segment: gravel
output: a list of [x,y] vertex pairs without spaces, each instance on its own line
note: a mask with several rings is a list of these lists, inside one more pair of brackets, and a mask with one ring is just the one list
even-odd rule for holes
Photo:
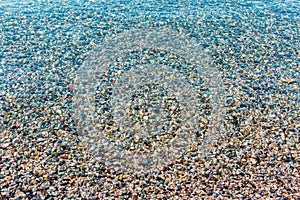
[[[262,199],[300,199],[300,148],[299,144],[300,120],[299,84],[300,80],[300,46],[299,21],[300,5],[298,1],[226,1],[192,1],[186,0],[179,3],[168,1],[63,1],[11,1],[3,0],[0,5],[0,199],[80,199],[230,199],[239,198]],[[172,162],[158,170],[137,173],[124,171],[107,165],[97,158],[82,139],[82,134],[73,116],[76,111],[74,106],[75,84],[77,73],[88,59],[97,52],[105,39],[138,27],[168,27],[195,39],[212,59],[213,65],[222,75],[222,83],[218,87],[223,90],[226,112],[222,120],[224,128],[212,146],[206,150],[206,156],[199,157],[209,119],[204,118],[200,120],[201,135],[198,143]],[[101,87],[110,81],[103,81],[95,91],[95,105],[98,118],[109,117],[101,113],[106,107],[109,94],[101,93]],[[203,96],[202,111],[209,115],[209,102],[205,103],[207,96]]]

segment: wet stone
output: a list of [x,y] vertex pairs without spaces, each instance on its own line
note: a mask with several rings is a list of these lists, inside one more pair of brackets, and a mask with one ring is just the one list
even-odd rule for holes
[[[17,1],[1,0],[0,6],[0,199],[24,199],[28,198],[47,199],[191,199],[249,198],[254,199],[299,199],[299,161],[300,104],[299,93],[299,20],[300,6],[297,1],[225,1],[184,1],[177,3],[133,1],[128,5],[121,1],[108,2],[86,1],[69,2],[65,0],[49,2],[45,1]],[[155,83],[138,88],[132,97],[127,110],[120,111],[133,122],[130,126],[142,130],[144,125],[160,131],[152,137],[138,137],[133,129],[122,133],[113,116],[114,112],[110,105],[112,100],[114,84],[135,65],[168,65],[183,75],[200,94],[196,97],[199,105],[199,118],[189,118],[199,129],[195,137],[187,137],[182,140],[193,138],[184,152],[157,170],[136,173],[109,166],[90,150],[83,131],[97,130],[94,135],[89,135],[89,140],[101,143],[109,149],[111,142],[120,142],[118,151],[127,152],[126,157],[143,151],[153,155],[156,149],[162,148],[178,134],[177,128],[183,126],[182,108],[164,87],[158,87]],[[160,30],[166,27],[195,40],[210,58],[218,73],[211,73],[211,80],[219,74],[223,83],[218,86],[224,93],[219,96],[211,94],[207,82],[201,78],[203,70],[193,71],[193,66],[184,59],[183,52],[180,56],[165,49],[147,48],[131,51],[110,60],[111,70],[102,75],[94,71],[84,76],[90,77],[82,86],[88,85],[94,76],[98,81],[96,87],[79,91],[83,94],[82,101],[89,99],[84,96],[93,90],[95,101],[92,108],[86,110],[97,123],[93,127],[83,119],[76,121],[73,116],[76,109],[87,109],[81,105],[75,105],[76,79],[85,62],[89,62],[97,50],[108,38],[121,35],[124,31],[149,27]],[[206,134],[217,118],[226,130],[215,136]],[[160,113],[161,109],[166,113],[164,126],[153,126],[154,117],[150,113]],[[213,102],[224,102],[226,113],[213,117]],[[98,136],[104,130],[109,142],[100,140]],[[154,159],[144,158],[140,165],[149,165]],[[150,105],[161,103],[160,109]],[[135,83],[142,83],[142,79],[136,78]],[[107,65],[99,61],[98,66]],[[126,159],[116,161],[126,163]],[[181,46],[188,47],[189,43]]]

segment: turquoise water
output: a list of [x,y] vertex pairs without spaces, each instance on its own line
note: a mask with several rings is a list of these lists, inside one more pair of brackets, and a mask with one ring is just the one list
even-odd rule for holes
[[[284,194],[299,200],[298,190],[299,159],[300,85],[300,2],[296,0],[274,1],[218,0],[184,1],[159,0],[110,1],[26,0],[0,0],[0,169],[0,197],[25,196],[39,196],[48,198],[56,192],[63,198],[87,197],[104,199],[114,195],[110,186],[105,186],[107,180],[111,180],[114,188],[124,190],[137,178],[143,182],[136,188],[137,194],[148,200],[151,193],[147,189],[152,188],[152,173],[129,180],[125,185],[118,169],[111,169],[96,162],[94,154],[83,150],[81,137],[89,134],[83,131],[100,126],[107,136],[102,145],[109,148],[109,144],[119,137],[110,114],[112,105],[118,104],[122,95],[129,87],[125,86],[112,97],[112,90],[116,74],[127,74],[121,85],[127,82],[140,84],[152,77],[134,76],[130,70],[141,63],[153,67],[155,62],[179,71],[188,78],[172,89],[177,92],[186,91],[187,96],[172,100],[173,106],[182,103],[191,107],[188,100],[197,98],[200,109],[192,110],[201,117],[188,118],[187,122],[197,124],[192,143],[197,150],[180,152],[178,156],[187,160],[180,161],[164,160],[173,164],[164,167],[159,173],[174,173],[177,190],[183,193],[200,188],[212,197],[247,198],[285,198]],[[121,47],[130,41],[110,40],[119,37],[133,40],[133,30],[144,30],[136,34],[139,39],[144,38],[146,30],[163,30],[166,28],[175,32],[195,42],[181,45],[170,53],[165,45],[163,49],[140,49],[126,53],[115,58],[115,48],[110,51],[104,47]],[[208,56],[209,62],[198,64],[195,71],[182,57],[188,47]],[[95,92],[83,97],[93,109],[78,112],[78,92]],[[31,182],[31,177],[54,187],[47,193]],[[184,176],[190,179],[185,183],[174,166],[179,163],[185,169]],[[136,94],[125,97],[138,105],[145,102]],[[134,139],[124,137],[122,145],[114,145],[124,151],[123,143],[131,145]],[[213,131],[214,138],[208,133],[212,124],[223,127]],[[98,62],[102,57],[101,50],[108,58],[102,67]],[[130,192],[115,191],[125,194],[119,198],[129,198]],[[140,120],[139,112],[131,108],[135,115],[130,115]],[[169,194],[167,187],[154,183],[159,187]],[[78,193],[69,195],[61,186],[69,191],[74,190]],[[146,152],[141,162],[148,164]],[[9,182],[2,178],[6,176],[15,178]],[[90,88],[90,81],[96,84],[98,88]],[[201,151],[206,153],[204,157],[198,158]],[[160,95],[169,93],[161,88]],[[172,108],[169,113],[176,114],[177,110]],[[145,146],[150,146],[151,142],[144,140]],[[78,90],[78,82],[84,87]],[[158,61],[162,54],[165,60]],[[233,184],[232,191],[227,183]],[[209,78],[213,84],[206,84]],[[127,149],[125,158],[131,151]],[[244,178],[251,177],[248,183]],[[29,188],[25,191],[22,184]],[[277,189],[273,192],[273,183]],[[81,76],[83,81],[77,81]]]
[[[23,104],[19,109],[30,109],[41,105],[52,104],[64,97],[64,101],[60,107],[68,112],[70,117],[73,111],[72,98],[75,94],[71,87],[77,72],[85,61],[98,50],[104,40],[112,36],[134,28],[159,27],[167,27],[183,33],[197,42],[211,58],[213,68],[218,70],[222,76],[224,83],[215,86],[226,93],[225,97],[212,97],[216,99],[222,99],[226,102],[227,112],[224,120],[233,120],[232,124],[245,122],[251,110],[271,108],[261,115],[268,115],[280,109],[287,118],[291,114],[293,118],[291,123],[298,120],[299,96],[299,40],[299,22],[300,4],[296,1],[226,1],[183,1],[176,3],[168,1],[3,1],[0,4],[0,75],[1,109],[8,112],[13,106],[5,101],[6,98],[14,98],[16,104]],[[230,115],[237,112],[229,108],[235,102],[241,102],[238,111],[243,113],[237,118]],[[12,121],[3,119],[2,130],[7,131],[12,125]],[[30,122],[15,116],[11,112],[11,117],[25,124]],[[239,128],[229,125],[227,132],[232,133]],[[35,98],[33,105],[26,105],[25,99],[30,99]],[[49,128],[49,123],[45,123],[41,128]],[[75,124],[67,130],[76,130]],[[38,117],[38,112],[31,115]],[[62,126],[54,123],[54,127]],[[283,130],[288,125],[282,125]]]
[[[30,64],[36,62],[34,52],[39,50],[43,52],[48,48],[49,55],[42,54],[42,58],[37,65],[50,64],[49,56],[59,57],[63,61],[69,56],[72,61],[78,59],[78,54],[80,55],[92,48],[107,35],[120,32],[125,29],[129,29],[138,24],[165,23],[172,24],[177,23],[198,40],[205,47],[214,50],[213,45],[224,45],[227,49],[234,42],[239,40],[243,36],[249,35],[249,40],[253,40],[255,35],[261,40],[279,40],[277,44],[268,44],[275,49],[280,42],[282,50],[287,49],[285,57],[297,53],[283,45],[290,45],[298,50],[299,28],[299,1],[285,1],[281,2],[275,1],[229,1],[225,3],[221,1],[182,1],[178,3],[173,3],[169,1],[73,1],[27,1],[2,1],[0,5],[1,19],[1,61],[1,66],[9,69],[22,64],[21,60],[26,58]],[[241,48],[241,44],[234,44],[233,47],[237,53]],[[252,51],[255,45],[255,41],[251,48],[244,45],[245,50]],[[9,50],[16,46],[16,53],[12,54]],[[56,48],[61,48],[61,54],[53,52]],[[64,51],[74,53],[76,55],[64,55]],[[257,51],[263,50],[258,46]],[[295,62],[299,58],[294,57]],[[248,41],[243,42],[248,45]]]
[[[183,31],[198,42],[212,57],[216,67],[225,74],[229,81],[240,79],[243,83],[245,92],[252,90],[251,94],[257,97],[269,92],[283,94],[290,93],[299,97],[299,90],[294,90],[289,86],[279,86],[281,79],[295,80],[294,84],[299,85],[299,14],[300,6],[298,1],[226,1],[183,1],[176,3],[169,1],[49,1],[1,1],[0,8],[0,48],[0,59],[1,87],[2,97],[9,93],[16,94],[24,94],[28,93],[43,96],[46,91],[58,90],[60,94],[64,93],[72,82],[76,73],[87,56],[96,49],[105,37],[123,32],[134,27],[151,26],[169,26]],[[262,104],[259,97],[250,106]],[[249,74],[253,74],[260,79],[255,79]]]

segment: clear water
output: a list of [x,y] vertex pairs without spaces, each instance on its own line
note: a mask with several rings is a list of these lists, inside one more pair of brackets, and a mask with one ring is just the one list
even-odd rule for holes
[[[283,130],[299,122],[299,81],[300,77],[299,62],[300,42],[299,33],[299,23],[300,3],[296,1],[226,1],[182,1],[178,4],[171,1],[12,1],[5,1],[0,2],[0,83],[1,111],[7,112],[13,107],[4,100],[12,98],[21,102],[30,95],[40,100],[34,105],[23,106],[28,109],[49,103],[55,103],[58,97],[68,94],[72,97],[76,97],[76,90],[70,90],[70,86],[80,83],[82,87],[76,89],[80,91],[86,89],[94,91],[79,101],[66,100],[63,106],[69,113],[69,118],[78,121],[83,120],[83,127],[79,127],[78,122],[73,124],[75,132],[83,136],[90,136],[90,128],[85,134],[80,130],[95,124],[101,124],[101,118],[96,120],[95,112],[99,111],[101,106],[93,102],[104,83],[100,81],[96,88],[88,88],[96,85],[100,75],[114,65],[116,52],[112,51],[108,61],[111,65],[100,66],[97,62],[102,59],[101,49],[120,47],[117,42],[127,43],[124,41],[117,41],[118,36],[129,39],[125,34],[133,30],[143,30],[136,33],[136,37],[140,38],[150,26],[160,30],[159,34],[163,34],[160,28],[168,27],[201,47],[198,53],[207,55],[210,59],[210,63],[198,67],[200,78],[208,80],[203,89],[210,99],[211,110],[198,109],[199,113],[206,112],[210,127],[219,127],[224,125],[221,131],[216,129],[210,133],[204,134],[204,141],[219,141],[227,135],[240,134],[246,121],[251,119],[249,110],[256,112],[261,112],[263,122],[278,117],[282,121],[281,125]],[[1,116],[1,132],[11,132],[11,123]],[[15,113],[9,113],[11,118],[25,124],[34,119],[35,113],[32,114],[33,119],[24,119]],[[260,129],[255,124],[246,125],[247,130],[254,132]],[[88,103],[87,110],[78,117],[77,109],[81,106],[85,107]],[[235,118],[230,115],[237,112],[233,107],[237,108],[239,115]],[[235,127],[235,122],[242,123],[240,127]],[[61,125],[55,123],[52,131]],[[218,135],[217,138],[210,139],[211,135]],[[96,71],[100,69],[100,74],[92,74]],[[290,138],[297,138],[296,132]],[[239,102],[241,107],[233,106]],[[40,129],[49,129],[48,125]],[[95,71],[95,65],[100,67]],[[294,129],[299,132],[299,126]],[[181,46],[182,50],[188,46]],[[225,113],[223,106],[227,108]],[[91,77],[85,76],[90,73]],[[107,139],[110,143],[114,141]],[[24,125],[24,129],[29,128]],[[191,88],[195,90],[192,84]]]
[[[187,151],[198,140],[196,135],[200,133],[201,120],[204,116],[201,107],[201,96],[210,96],[210,115],[206,116],[210,121],[210,127],[205,135],[206,142],[201,143],[203,152],[211,147],[223,129],[222,119],[225,113],[224,102],[220,99],[224,96],[222,74],[213,65],[209,57],[197,42],[186,35],[167,27],[142,27],[121,33],[106,40],[95,53],[90,56],[79,70],[75,80],[76,93],[74,102],[76,110],[74,116],[78,123],[78,127],[82,127],[81,136],[90,144],[90,149],[108,163],[124,168],[144,171],[165,166]],[[105,129],[96,128],[100,120],[95,119],[95,92],[99,82],[106,83],[99,86],[107,93],[109,87],[103,86],[108,83],[112,88],[112,93],[106,104],[112,109],[102,115],[111,114],[114,122],[112,126],[106,125]],[[163,137],[163,146],[157,144],[152,148],[147,150],[144,144],[149,142],[155,144],[156,139]],[[135,150],[140,149],[139,153],[126,151],[130,146]],[[108,134],[118,136],[113,140],[107,139]],[[143,157],[147,157],[148,165],[142,165]],[[150,95],[164,90],[166,94]],[[173,98],[173,103],[165,102],[169,97]],[[109,118],[104,117],[103,120],[108,124]],[[138,119],[132,119],[135,112]],[[135,106],[139,106],[139,111],[135,111]],[[149,90],[154,84],[156,89]],[[200,88],[206,88],[206,93]],[[109,81],[102,81],[106,77]],[[173,120],[167,118],[173,116]],[[170,139],[170,133],[174,135]],[[132,144],[131,140],[137,141]],[[176,116],[175,109],[178,113]]]

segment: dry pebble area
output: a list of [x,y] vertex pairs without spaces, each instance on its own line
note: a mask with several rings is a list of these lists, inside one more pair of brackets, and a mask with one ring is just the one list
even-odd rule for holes
[[[300,5],[298,1],[223,1],[213,0],[172,2],[168,1],[36,1],[11,1],[5,0],[0,2],[0,199],[300,199],[300,113],[299,98],[300,68],[300,21],[299,17]],[[72,86],[77,72],[87,56],[91,54],[104,38],[136,26],[165,26],[185,32],[198,41],[211,57],[215,65],[223,74],[224,84],[219,86],[225,91],[225,100],[226,114],[223,121],[225,130],[220,134],[216,144],[209,149],[206,157],[199,158],[196,153],[190,152],[156,172],[135,174],[117,170],[97,161],[92,153],[87,150],[85,144],[80,140],[76,125],[72,117],[74,112],[73,101],[74,90]],[[196,148],[201,149],[201,142]]]

